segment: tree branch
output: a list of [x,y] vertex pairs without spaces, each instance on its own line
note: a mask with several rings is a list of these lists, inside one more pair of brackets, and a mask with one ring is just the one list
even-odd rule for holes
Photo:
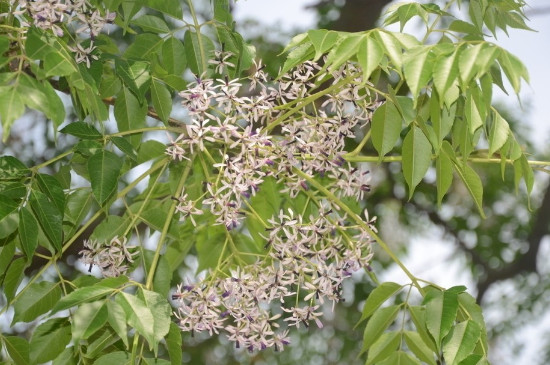
[[542,202],[533,221],[533,225],[527,240],[529,247],[527,251],[510,264],[498,269],[488,270],[485,278],[481,279],[478,283],[478,294],[477,296],[478,302],[481,302],[485,293],[491,285],[499,281],[509,279],[521,273],[526,273],[537,272],[537,258],[541,242],[544,237],[550,233],[550,223],[548,219],[550,215],[550,184],[549,184],[544,195]]

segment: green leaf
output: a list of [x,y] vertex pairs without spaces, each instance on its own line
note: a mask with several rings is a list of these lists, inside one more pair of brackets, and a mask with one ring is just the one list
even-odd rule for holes
[[19,224],[19,217],[18,212],[15,211],[10,214],[0,221],[0,245],[2,245],[6,242],[10,241],[16,238],[18,236],[12,234],[17,231]]
[[58,284],[46,281],[39,283],[34,283],[29,286],[25,290],[14,304],[14,317],[12,321],[12,325],[20,321],[29,322],[52,309],[61,296],[61,290]]
[[484,8],[482,8],[482,2],[473,1],[468,8],[469,14],[472,21],[478,30],[478,31],[482,33]]
[[368,354],[366,365],[376,364],[388,357],[398,349],[400,343],[401,337],[399,332],[395,331],[391,331],[382,334],[371,347]]
[[403,142],[403,151],[402,168],[405,180],[409,188],[409,199],[411,199],[415,188],[420,182],[426,173],[431,164],[431,156],[432,148],[429,141],[420,128],[413,126],[407,134]]
[[408,51],[403,57],[404,65],[403,64],[405,80],[411,91],[415,104],[421,89],[428,86],[428,82],[431,77],[432,71],[434,67],[434,56],[431,50],[432,46],[418,46]]
[[25,104],[31,108],[38,110],[44,113],[47,117],[53,121],[55,126],[59,126],[64,122],[65,114],[65,110],[61,101],[51,86],[48,82],[40,82],[29,75],[23,73],[19,79],[18,89]]
[[480,43],[472,46],[468,48],[464,49],[459,57],[459,63],[460,77],[463,84],[469,84],[471,80],[477,72],[478,70],[476,66],[476,60],[485,45],[484,43]]
[[416,332],[412,331],[404,331],[404,336],[407,346],[417,357],[419,359],[429,365],[437,365],[434,352],[425,344],[420,334]]
[[392,101],[396,102],[395,106],[397,107],[406,125],[408,125],[417,119],[418,122],[417,113],[420,114],[420,111],[415,110],[418,108],[414,105],[414,101],[410,97],[406,96],[396,96],[392,98]]
[[46,195],[39,191],[33,190],[30,199],[30,205],[41,227],[49,241],[57,251],[61,251],[63,239],[62,216],[58,209],[53,205]]
[[7,268],[3,284],[4,288],[4,293],[8,301],[10,301],[14,298],[16,291],[24,276],[24,270],[27,264],[27,261],[23,256],[12,261]]
[[170,116],[172,108],[172,98],[170,93],[166,86],[161,82],[155,79],[154,78],[151,88],[151,97],[155,111],[156,111],[159,117],[163,122],[167,122]]
[[[154,56],[158,53],[163,41],[158,35],[154,34],[146,33],[138,34],[135,39],[126,50],[124,53],[124,57],[128,59],[139,60],[145,60],[150,58],[150,56]],[[136,64],[131,64],[130,69],[139,72],[137,67],[137,65],[144,66],[146,65],[143,63]],[[140,79],[132,76],[135,81]],[[147,69],[145,66],[143,73]],[[145,90],[140,90],[140,95],[143,91]],[[142,88],[138,86],[139,89],[143,89]]]
[[223,245],[226,235],[226,228],[222,225],[213,225],[214,218],[210,216],[208,221],[212,226],[207,230],[201,230],[196,233],[196,247],[199,264],[197,271],[201,271],[205,269],[214,268],[223,252]]
[[451,160],[447,154],[441,152],[436,160],[436,176],[437,192],[437,196],[438,206],[441,206],[442,201],[449,189],[452,184],[453,178],[453,166]]
[[219,0],[214,2],[214,19],[219,22],[228,26],[232,26],[233,20],[231,13],[231,8],[229,0]]
[[366,319],[370,317],[384,302],[398,292],[402,287],[401,285],[393,282],[384,282],[374,289],[371,292],[368,296],[363,308],[361,317],[356,326]]
[[72,59],[68,59],[61,54],[57,52],[49,52],[44,58],[44,68],[47,77],[56,76],[65,76],[69,75],[78,71]]
[[489,363],[486,358],[481,355],[477,354],[471,354],[459,363],[459,365],[489,365]]
[[315,29],[307,32],[308,37],[315,49],[315,56],[313,59],[314,61],[318,60],[321,56],[331,49],[339,40],[339,34],[334,31],[322,29]]
[[161,50],[162,59],[162,63],[164,67],[169,74],[178,75],[182,74],[186,67],[186,55],[184,46],[180,40],[172,36],[166,39],[162,46],[162,52]]
[[97,334],[87,341],[86,352],[84,356],[89,359],[96,359],[106,352],[111,351],[122,349],[119,338],[113,330],[109,327],[104,327],[106,328],[100,330]]
[[142,30],[146,32],[161,33],[169,33],[170,30],[165,21],[161,18],[157,16],[151,15],[145,15],[141,16],[138,18],[131,20],[131,24],[139,26]]
[[20,161],[16,158],[12,156],[0,156],[0,178],[5,179],[14,179],[23,177],[29,175],[29,169]]
[[70,324],[67,318],[53,318],[39,325],[33,332],[30,342],[30,362],[33,364],[44,363],[54,359],[60,354],[61,354],[71,339],[71,333]]
[[115,236],[122,236],[127,229],[131,219],[127,216],[122,217],[115,215],[109,215],[98,225],[97,225],[90,237],[91,239],[95,239],[101,242],[108,242]]
[[478,174],[469,166],[465,164],[461,167],[455,163],[455,170],[465,185],[473,199],[482,217],[485,218],[485,215],[483,211],[483,186],[480,178]]
[[171,365],[171,362],[163,359],[157,358],[143,358],[144,362],[145,365]]
[[63,189],[61,185],[55,177],[47,174],[37,174],[36,176],[38,184],[39,189],[53,202],[55,206],[58,210],[60,214],[63,214],[65,207],[65,195]]
[[17,365],[25,365],[29,364],[29,344],[25,338],[14,336],[5,336],[4,339],[4,344],[8,354],[12,361]]
[[147,6],[153,9],[157,10],[170,16],[180,21],[183,17],[183,14],[180,1],[176,0],[147,0],[146,2]]
[[16,119],[21,117],[25,111],[25,106],[23,100],[18,92],[12,87],[8,87],[0,90],[0,116],[2,123],[2,134],[3,132],[2,140],[5,144],[8,139],[11,127]]
[[20,182],[14,182],[12,183],[8,183],[0,185],[0,194],[5,198],[9,198],[10,202],[14,200],[21,199],[25,197],[27,193],[27,189],[26,185],[25,185]]
[[498,60],[502,68],[514,90],[516,94],[519,93],[521,86],[521,81],[522,77],[526,82],[529,82],[529,76],[526,68],[523,64],[517,57],[506,51],[503,49],[498,59]]
[[27,56],[33,59],[43,59],[48,53],[56,51],[55,47],[51,46],[49,39],[48,39],[50,35],[46,33],[42,30],[37,27],[31,27],[27,33],[25,44],[25,51]]
[[45,115],[52,120],[55,130],[64,122],[66,114],[65,111],[65,106],[59,96],[54,89],[52,85],[48,82],[42,82],[42,90],[46,97],[49,106],[48,111]]
[[433,128],[439,143],[437,150],[438,151],[441,147],[442,142],[451,130],[455,120],[456,110],[457,107],[455,102],[449,109],[446,105],[441,105],[438,98],[437,93],[432,93],[430,104],[430,118],[432,122]]
[[464,114],[468,123],[468,128],[471,134],[472,134],[479,128],[483,126],[484,122],[477,105],[471,93],[466,99],[464,107]]
[[2,194],[0,194],[0,220],[4,219],[6,217],[16,210],[17,209],[19,205],[18,203]]
[[[141,104],[139,100],[128,88],[124,87],[117,95],[114,107],[114,115],[120,132],[125,132],[141,128],[145,126],[147,111],[147,106],[145,103]],[[141,138],[141,134],[137,134],[127,137],[130,139],[130,143],[136,148],[140,144]]]
[[380,30],[374,33],[383,49],[393,64],[396,72],[401,75],[403,52],[403,45],[394,34],[388,31]]
[[78,359],[74,352],[75,350],[73,346],[69,347],[67,347],[63,350],[61,354],[53,360],[52,365],[78,365]]
[[94,302],[116,291],[114,288],[98,285],[88,286],[77,289],[76,290],[61,298],[53,308],[52,310],[52,314],[57,312],[63,310],[69,309],[75,306],[79,306],[85,303]]
[[433,295],[426,305],[426,322],[428,330],[435,340],[439,349],[442,340],[450,331],[456,318],[458,307],[458,300],[457,293],[450,291],[434,291]]
[[228,60],[229,62],[234,64],[236,67],[229,67],[225,70],[230,78],[235,78],[240,76],[242,72],[249,69],[253,63],[256,52],[254,46],[247,44],[243,38],[239,33],[232,30],[232,28],[222,25],[218,25],[216,28],[219,42],[224,45],[224,49],[232,54]]
[[359,34],[349,33],[340,41],[336,47],[332,48],[327,57],[325,64],[329,69],[331,71],[335,71],[343,64],[354,57],[357,54],[359,45],[364,42],[367,37],[363,35]]
[[131,143],[125,138],[123,137],[114,136],[116,137],[111,137],[110,139],[116,147],[133,161],[137,161],[137,155],[135,150]]
[[[427,346],[434,353],[438,353],[437,347],[432,336],[428,332],[426,321],[426,310],[425,306],[408,306],[409,312],[412,320],[419,335],[422,340],[423,344]],[[423,346],[420,343],[419,346]]]
[[119,20],[118,24],[122,23],[122,27],[124,31],[124,35],[129,30],[128,25],[131,20],[142,8],[144,4],[143,0],[132,1],[114,0],[107,0],[110,1],[118,1],[121,7],[119,11],[122,16],[123,20],[121,23]]
[[[0,247],[0,285],[2,284],[5,274],[13,260],[15,252],[16,246],[16,241],[14,240]],[[19,258],[24,261],[23,257]]]
[[91,205],[93,201],[93,196],[90,188],[81,188],[75,190],[67,197],[67,201],[65,215],[64,219],[68,221],[74,225],[73,231],[80,225],[85,218],[89,212]]
[[470,319],[477,322],[477,323],[484,332],[485,330],[485,324],[481,307],[477,303],[475,298],[470,294],[466,292],[463,292],[458,295],[458,298],[460,307],[460,311],[463,315],[462,320]]
[[376,38],[370,35],[364,38],[363,42],[359,44],[359,48],[357,54],[358,63],[361,67],[363,71],[363,77],[364,81],[367,81],[371,75],[373,71],[379,67],[384,55],[382,47]]
[[107,321],[108,311],[104,301],[97,301],[90,303],[85,303],[79,306],[72,316],[72,337],[77,344],[79,340],[84,340],[88,338],[104,326]]
[[148,309],[149,308],[154,320],[153,325],[153,341],[152,346],[156,357],[157,356],[158,350],[158,343],[169,333],[171,320],[172,309],[165,296],[155,292],[142,289],[138,292],[142,295],[142,297]]
[[483,186],[481,180],[475,171],[471,167],[466,164],[462,163],[455,158],[454,152],[450,144],[445,140],[442,145],[442,151],[450,158],[453,163],[454,169],[462,180],[468,191],[474,200],[480,214],[484,218],[485,216],[483,210],[482,199],[483,201]]
[[387,102],[375,110],[371,123],[372,133],[372,141],[373,145],[378,152],[380,157],[382,157],[393,149],[399,138],[402,127],[402,118],[396,106],[391,102],[385,101]]
[[170,361],[172,365],[180,365],[182,361],[182,337],[180,328],[174,323],[172,321],[170,324],[170,329],[165,339],[168,352],[170,357]]
[[146,304],[144,301],[133,295],[121,291],[116,297],[116,301],[123,309],[126,315],[127,323],[131,326],[147,340],[149,344],[149,348],[152,349],[155,342],[155,320],[150,308]]
[[384,361],[380,363],[376,365],[421,365],[421,363],[406,352],[400,350],[396,352],[391,356]]
[[166,145],[155,140],[148,140],[139,145],[138,156],[137,160],[139,164],[154,159],[165,156]]
[[392,305],[387,307],[377,309],[369,320],[365,329],[363,337],[363,344],[361,352],[367,351],[382,334],[390,325],[396,317],[401,307],[400,305]]
[[129,62],[119,59],[115,59],[115,68],[116,74],[120,77],[123,82],[134,94],[140,101],[144,100],[144,96],[150,85],[151,78],[149,70],[150,66],[148,62],[142,61],[133,61]]
[[499,150],[506,142],[510,134],[510,128],[507,121],[495,110],[493,113],[493,118],[492,122],[490,126],[488,139],[489,145],[489,150],[488,154],[490,158],[493,153]]
[[517,190],[521,176],[524,179],[528,195],[530,194],[533,188],[534,182],[534,176],[533,171],[525,155],[522,155],[518,160],[514,161],[513,168],[514,166],[514,179],[515,185]]
[[94,285],[98,286],[107,287],[111,288],[116,289],[129,282],[129,278],[124,275],[120,275],[122,276],[105,278],[94,284]]
[[[168,261],[165,256],[166,255],[161,255],[158,262],[153,278],[153,286],[155,291],[166,297],[167,297],[171,287],[170,282],[171,284],[172,273]],[[148,250],[144,250],[144,256],[146,272],[146,275],[148,275],[154,255],[154,252]]]
[[451,332],[445,339],[443,346],[443,352],[446,363],[450,365],[458,365],[460,361],[461,361],[471,354],[480,338],[481,330],[479,326],[475,321],[467,320],[456,325]]
[[397,12],[400,24],[400,32],[403,32],[404,27],[411,18],[415,16],[420,16],[427,21],[427,14],[425,10],[417,3],[407,3],[400,6],[397,10]]
[[111,152],[102,150],[88,158],[88,168],[92,190],[95,197],[99,204],[102,205],[116,192],[118,184],[118,179],[123,163],[122,158]]
[[2,35],[0,38],[0,54],[3,54],[9,50],[10,42],[9,37],[8,39],[7,35]]
[[100,98],[108,98],[113,96],[117,94],[120,90],[122,86],[121,80],[116,75],[112,74],[104,74],[101,80],[99,88]]
[[484,34],[480,33],[478,29],[472,24],[462,20],[454,20],[449,26],[449,30],[453,31],[467,34],[475,36],[480,38],[480,41],[483,35]]
[[31,212],[29,211],[27,207],[22,207],[19,211],[19,226],[18,230],[21,243],[21,247],[26,257],[30,259],[34,254],[35,251],[38,244],[38,236],[39,230],[38,223]]
[[[278,77],[280,77],[296,66],[310,59],[314,56],[315,50],[311,42],[309,40],[308,42],[301,44],[296,47],[288,54],[284,64],[280,72]],[[306,38],[308,34],[304,34],[304,38]]]
[[302,45],[308,43],[312,45],[307,33],[302,33],[293,37],[290,42],[286,45],[281,54],[289,52],[293,52],[290,50],[293,50]]
[[109,300],[106,302],[108,310],[108,321],[110,325],[116,333],[123,341],[127,349],[129,348],[128,336],[127,332],[126,315],[123,308],[115,301]]
[[81,139],[89,139],[94,140],[101,139],[102,137],[101,133],[94,127],[88,123],[84,122],[72,122],[59,131],[61,133],[72,135],[77,137]]
[[200,76],[208,70],[208,60],[213,57],[214,46],[212,40],[205,35],[191,31],[187,31],[184,35],[184,46],[186,54],[186,59],[189,67],[195,75]]
[[[78,73],[71,75],[71,84],[81,83],[83,85],[80,89],[75,86],[75,90],[72,95],[76,114],[82,119],[83,119],[89,115],[93,121],[103,121],[109,119],[109,114],[107,106],[103,102],[99,95],[99,94],[94,85],[91,85],[89,80],[86,80],[82,77],[83,73],[83,69],[81,68]],[[74,75],[78,75],[79,79],[73,81]]]
[[97,359],[94,363],[94,365],[111,365],[115,364],[120,365],[128,365],[132,364],[131,357],[131,353],[120,351],[116,351],[104,355]]
[[458,55],[461,50],[460,48],[456,48],[453,53],[447,56],[445,55],[440,56],[435,62],[433,70],[433,82],[436,89],[439,95],[446,95],[447,92],[451,87],[457,78],[459,73],[458,62]]

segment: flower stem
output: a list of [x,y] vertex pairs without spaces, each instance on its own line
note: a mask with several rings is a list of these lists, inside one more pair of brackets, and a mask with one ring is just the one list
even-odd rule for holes
[[[151,290],[153,285],[153,280],[156,269],[160,258],[160,254],[164,246],[164,242],[168,233],[169,228],[178,202],[174,200],[170,206],[168,212],[166,220],[163,227],[151,265],[147,274],[147,278],[145,287],[147,290]],[[184,188],[185,183],[188,177],[192,167],[193,163],[193,159],[187,164],[180,180],[178,186],[176,190],[176,196],[179,196]]]

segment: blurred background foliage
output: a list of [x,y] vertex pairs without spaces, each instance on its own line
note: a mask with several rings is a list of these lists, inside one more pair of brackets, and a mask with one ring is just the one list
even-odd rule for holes
[[[484,208],[488,219],[482,219],[468,194],[460,183],[454,185],[441,207],[437,208],[435,181],[429,174],[417,188],[412,200],[407,199],[405,182],[398,163],[371,165],[373,173],[373,190],[366,198],[370,214],[378,216],[378,225],[381,236],[403,255],[422,255],[431,263],[457,259],[472,280],[470,291],[483,307],[492,344],[493,364],[521,363],[521,349],[527,339],[517,335],[521,330],[538,321],[550,304],[549,253],[543,243],[548,240],[550,215],[550,192],[545,174],[536,174],[537,180],[529,212],[525,193],[514,189],[512,169],[508,169],[503,183],[499,165],[477,168],[484,185]],[[184,362],[194,364],[317,364],[356,364],[364,362],[357,358],[361,347],[362,332],[352,329],[359,319],[363,302],[373,287],[367,275],[355,276],[344,289],[345,302],[339,303],[326,319],[324,329],[301,329],[292,333],[292,344],[283,352],[263,351],[249,355],[246,351],[236,350],[223,338],[184,335]],[[0,154],[15,156],[29,165],[35,165],[47,160],[63,150],[66,136],[55,136],[50,123],[39,113],[28,113],[14,127],[8,141],[0,146]],[[343,31],[363,31],[377,26],[377,22],[390,0],[322,0],[308,3],[308,7],[317,13],[318,27]],[[275,77],[284,60],[280,53],[290,38],[303,29],[287,30],[274,26],[267,26],[254,19],[246,19],[236,24],[236,29],[256,48],[258,58],[263,59],[269,73]],[[497,106],[500,113],[508,120],[525,150],[535,151],[529,137],[534,131],[528,130],[520,115],[503,105]],[[416,244],[414,253],[409,251],[412,236],[430,238],[453,248],[453,257],[438,257]],[[114,28],[109,35],[123,49],[133,42],[133,36]],[[379,253],[372,268],[379,277],[392,268],[389,260]],[[199,15],[206,19],[212,17],[210,0],[194,1]],[[540,352],[540,364],[550,363],[550,341],[547,336],[540,336],[541,346],[547,349]],[[69,276],[80,245],[66,254],[67,269],[65,275]],[[76,116],[67,97],[67,121],[77,121]],[[174,285],[182,281],[188,270],[182,269],[172,280]],[[549,159],[548,151],[536,151],[534,159]],[[30,276],[41,264],[36,261],[26,272]],[[190,256],[185,265],[191,269],[197,265]],[[246,1],[241,1],[238,6],[247,6]],[[182,2],[185,15],[186,4]],[[15,328],[23,332],[25,328]]]

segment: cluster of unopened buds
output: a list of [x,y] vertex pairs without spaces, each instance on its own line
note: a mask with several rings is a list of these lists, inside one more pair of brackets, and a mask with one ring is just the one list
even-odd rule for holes
[[113,22],[116,15],[112,12],[94,7],[89,0],[11,0],[12,14],[19,16],[23,26],[33,26],[45,30],[51,30],[53,34],[59,37],[63,36],[67,27],[73,27],[75,35],[84,35],[85,41],[76,42],[74,46],[68,47],[75,53],[75,59],[77,63],[86,63],[89,68],[91,60],[98,58],[93,53],[95,49],[94,41],[106,25]]
[[[359,77],[343,82],[350,75],[362,75],[350,62],[332,74],[335,93],[326,95],[313,110],[286,105],[308,96],[326,75],[317,63],[307,62],[272,83],[259,63],[249,79],[210,79],[199,77],[179,94],[190,118],[184,131],[167,146],[166,153],[177,163],[187,163],[200,153],[208,155],[218,173],[206,181],[203,194],[198,197],[189,197],[185,192],[178,198],[177,210],[182,221],[204,213],[210,210],[218,224],[224,225],[228,231],[242,228],[247,209],[251,209],[251,199],[261,188],[266,179],[271,179],[282,187],[280,192],[293,198],[306,193],[315,203],[314,213],[308,217],[285,208],[265,223],[265,254],[257,263],[236,269],[218,268],[203,280],[180,285],[172,297],[177,307],[176,315],[181,329],[193,333],[205,331],[211,334],[224,332],[230,341],[251,351],[272,347],[279,351],[289,342],[288,327],[303,325],[307,328],[313,322],[322,327],[321,317],[325,306],[342,300],[342,282],[356,271],[368,267],[371,256],[372,232],[375,228],[366,211],[362,225],[354,225],[330,198],[317,195],[309,189],[313,179],[320,179],[330,195],[337,199],[349,197],[361,200],[370,189],[368,171],[345,160],[345,143],[368,123],[380,102],[369,95]],[[231,66],[229,54],[218,52],[213,62],[218,73]],[[284,115],[293,108],[293,115]],[[221,151],[219,156],[211,151]]]

